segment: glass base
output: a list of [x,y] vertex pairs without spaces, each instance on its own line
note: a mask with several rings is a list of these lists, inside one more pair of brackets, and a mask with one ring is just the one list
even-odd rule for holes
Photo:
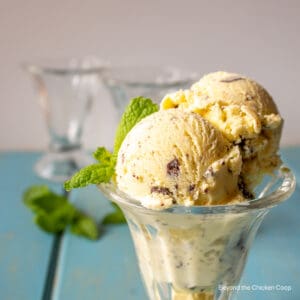
[[93,163],[93,159],[87,154],[80,150],[75,151],[57,152],[51,152],[47,153],[35,164],[34,169],[38,176],[56,182],[63,182],[68,179],[77,171],[83,167]]
[[176,290],[172,285],[172,283],[164,282],[156,282],[151,288],[148,292],[149,298],[155,300],[225,300],[234,299],[233,290],[228,289],[226,285],[222,285],[220,284],[216,286],[206,287],[194,287],[189,290]]

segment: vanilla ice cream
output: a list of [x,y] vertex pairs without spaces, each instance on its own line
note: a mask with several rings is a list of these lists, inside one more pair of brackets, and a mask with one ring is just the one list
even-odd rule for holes
[[161,109],[177,108],[185,111],[196,112],[210,122],[216,128],[221,131],[228,141],[235,145],[239,145],[243,159],[242,170],[239,181],[240,186],[244,193],[245,198],[252,198],[255,186],[260,182],[263,175],[273,172],[281,163],[278,151],[283,121],[272,98],[266,90],[260,85],[254,81],[242,75],[224,72],[216,72],[205,76],[188,90],[180,91],[165,96],[161,103]]
[[198,114],[174,109],[157,112],[145,118],[134,127],[125,138],[119,151],[116,169],[118,188],[135,198],[140,200],[145,207],[156,209],[163,209],[178,204],[189,206],[194,205],[209,205],[230,203],[244,200],[238,186],[238,179],[241,171],[242,159],[239,148],[226,140],[220,132]]

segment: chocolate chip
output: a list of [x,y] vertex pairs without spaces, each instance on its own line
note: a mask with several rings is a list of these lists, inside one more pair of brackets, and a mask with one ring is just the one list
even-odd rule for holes
[[160,194],[172,196],[173,194],[168,188],[159,186],[154,186],[152,187],[151,188],[151,193],[160,193]]
[[189,185],[189,189],[188,187],[189,192],[192,192],[195,188],[195,184],[193,184]]
[[239,76],[230,76],[232,77],[227,77],[227,78],[220,80],[220,82],[229,83],[241,80],[244,80],[244,78]]
[[254,195],[250,192],[246,186],[246,185],[242,176],[240,176],[238,182],[238,187],[241,192],[242,192],[243,196],[247,199],[253,199],[254,197]]
[[250,101],[253,100],[254,96],[247,94],[246,97],[246,101]]
[[246,250],[245,244],[246,242],[246,237],[245,239],[246,234],[244,233],[242,233],[236,245],[234,246],[243,252]]
[[240,145],[238,146],[243,147],[245,145],[246,141],[247,140],[240,135],[238,140],[233,143],[235,145]]
[[177,158],[174,159],[167,164],[167,174],[171,176],[178,176],[180,172],[180,166],[179,162]]
[[176,185],[174,186],[177,191],[178,189],[178,184],[174,184]]

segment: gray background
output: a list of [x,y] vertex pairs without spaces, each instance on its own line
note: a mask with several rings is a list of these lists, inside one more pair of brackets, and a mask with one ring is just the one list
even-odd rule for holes
[[[0,139],[0,149],[46,149],[48,138],[46,129],[29,77],[18,67],[21,61],[43,57],[62,57],[92,55],[116,63],[161,64],[177,66],[197,71],[201,74],[218,70],[224,70],[242,73],[254,78],[266,87],[273,96],[285,120],[285,126],[282,140],[282,144],[300,144],[299,125],[299,110],[300,64],[299,60],[300,46],[299,36],[300,22],[300,1],[258,1],[202,1],[138,0],[83,1],[75,0],[52,1],[30,0],[24,1],[10,0],[0,0]],[[116,120],[116,113],[108,94],[104,91],[97,100],[87,121],[84,133],[84,146],[91,149],[99,145],[111,146]]]

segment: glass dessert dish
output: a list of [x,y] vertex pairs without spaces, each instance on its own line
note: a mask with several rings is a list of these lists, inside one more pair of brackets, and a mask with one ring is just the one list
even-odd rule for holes
[[139,96],[150,97],[154,102],[159,103],[163,97],[168,93],[187,88],[198,78],[197,74],[188,72],[171,67],[161,66],[139,66],[121,65],[119,66],[112,66],[106,67],[103,73],[103,82],[108,89],[111,95],[119,114],[123,112],[129,101],[133,98]]
[[293,192],[295,188],[295,179],[293,173],[287,168],[283,166],[273,176],[265,180],[257,189],[257,199],[230,205],[204,206],[176,206],[163,210],[153,210],[143,207],[137,199],[133,199],[119,190],[114,183],[104,184],[99,185],[100,190],[112,201],[118,204],[125,214],[135,246],[139,266],[148,295],[150,300],[217,299],[232,299],[232,290],[218,288],[222,286],[233,286],[238,284],[242,274],[250,247],[258,229],[265,215],[269,212],[271,208],[286,200]]
[[81,140],[84,122],[98,91],[100,77],[103,67],[97,59],[88,57],[80,59],[62,59],[44,60],[34,63],[24,63],[23,67],[31,76],[33,80],[35,88],[38,94],[40,105],[44,114],[50,138],[50,143],[48,151],[35,165],[35,170],[38,175],[49,180],[61,182],[67,179],[76,171],[92,162],[92,161],[81,148]]

